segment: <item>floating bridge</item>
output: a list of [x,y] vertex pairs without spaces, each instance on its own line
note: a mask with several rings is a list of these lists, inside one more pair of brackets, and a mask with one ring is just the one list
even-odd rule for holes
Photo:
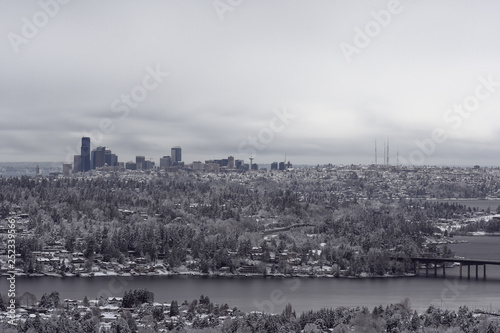
[[[410,257],[410,258],[414,265],[414,270],[415,274],[420,275],[420,268],[422,264],[425,265],[426,276],[429,276],[429,270],[433,264],[434,272],[434,276],[437,277],[438,273],[438,265],[442,265],[442,272],[443,276],[446,276],[446,263],[459,263],[460,267],[460,278],[464,277],[463,276],[463,267],[466,266],[467,268],[467,278],[470,279],[471,277],[471,266],[475,266],[475,278],[479,280],[479,266],[483,266],[483,279],[486,279],[486,265],[500,265],[500,260],[467,259],[447,258],[418,257],[417,257]],[[393,259],[402,260],[409,259],[398,257]]]

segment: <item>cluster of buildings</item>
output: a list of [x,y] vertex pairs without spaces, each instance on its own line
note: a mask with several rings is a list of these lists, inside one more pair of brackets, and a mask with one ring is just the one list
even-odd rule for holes
[[[105,147],[101,146],[91,150],[91,141],[89,137],[83,137],[81,147],[81,155],[74,155],[74,159],[73,164],[67,163],[63,163],[63,174],[68,175],[72,173],[85,172],[92,170],[105,170],[109,171],[126,170],[151,170],[156,168],[155,162],[143,156],[136,156],[136,161],[122,162],[118,162],[118,156]],[[170,156],[163,156],[160,160],[160,168],[165,170],[169,168],[183,166],[182,157],[182,151],[181,147],[172,147]]]
[[[101,146],[91,150],[91,141],[89,137],[83,137],[81,147],[81,155],[75,155],[73,165],[69,164],[63,164],[63,173],[67,176],[70,172],[74,173],[81,172],[86,172],[97,169],[103,169],[115,170],[120,169],[139,170],[143,169],[147,170],[156,168],[154,161],[146,160],[145,156],[136,156],[136,162],[131,161],[126,163],[118,161],[118,156],[105,147]],[[171,150],[171,156],[165,156],[160,160],[161,166],[166,168],[178,165],[181,161],[181,157],[182,151],[180,147],[173,147]]]
[[[15,315],[15,321],[25,321],[36,316],[42,321],[50,321],[55,315],[59,316],[62,311],[68,317],[76,313],[79,318],[89,317],[97,319],[98,331],[100,332],[113,330],[113,323],[128,317],[128,323],[135,323],[139,332],[144,331],[150,332],[154,322],[158,326],[156,332],[165,332],[173,330],[177,327],[198,327],[219,326],[227,319],[235,320],[244,314],[234,307],[231,310],[227,304],[217,304],[189,303],[185,301],[181,304],[176,303],[153,302],[147,307],[153,310],[161,320],[155,319],[151,316],[144,316],[144,306],[129,308],[123,308],[123,298],[115,296],[106,297],[101,296],[97,299],[90,299],[86,297],[82,300],[72,299],[62,299],[56,308],[39,307],[40,302],[35,299],[24,302],[17,307]],[[0,320],[6,323],[9,318],[7,312],[0,312]],[[128,325],[126,331],[130,331]]]
[[[190,164],[185,164],[182,160],[182,148],[178,146],[171,148],[171,155],[160,158],[160,164],[158,168],[153,161],[143,156],[136,156],[136,161],[122,162],[118,162],[118,156],[105,147],[101,146],[91,150],[91,141],[89,137],[83,137],[81,147],[81,155],[74,155],[74,164],[66,163],[63,164],[63,174],[67,176],[73,173],[86,172],[93,170],[115,171],[122,170],[152,170],[157,169],[169,171],[175,171],[180,168],[190,169],[194,171],[200,171],[217,172],[221,170],[259,170],[258,164],[252,162],[254,158],[250,157],[250,164],[245,164],[243,160],[237,160],[232,156],[223,159],[200,161],[195,161]],[[271,170],[286,170],[292,168],[291,162],[273,162],[271,165]]]

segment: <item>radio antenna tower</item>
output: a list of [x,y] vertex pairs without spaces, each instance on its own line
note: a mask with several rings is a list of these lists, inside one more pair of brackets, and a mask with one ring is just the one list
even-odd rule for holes
[[399,168],[399,150],[397,147],[397,159],[396,164],[397,162],[396,167]]
[[384,150],[384,155],[382,165],[385,165],[386,164],[387,156],[386,158],[387,154],[387,147],[385,143],[385,140],[383,144]]
[[387,139],[387,158],[386,162],[387,166],[390,164],[389,153],[389,139]]

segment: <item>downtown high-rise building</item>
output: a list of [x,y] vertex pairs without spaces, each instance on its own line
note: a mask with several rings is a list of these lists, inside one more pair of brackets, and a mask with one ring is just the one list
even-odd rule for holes
[[172,166],[172,160],[170,156],[162,156],[164,157],[160,158],[160,169],[165,170]]
[[81,154],[81,160],[80,162],[81,166],[81,170],[82,172],[86,172],[90,170],[91,168],[91,153],[90,149],[91,145],[90,138],[88,137],[82,137]]
[[235,167],[235,160],[233,156],[229,156],[227,160],[228,160],[227,167],[230,169],[234,169]]
[[105,162],[106,148],[101,146],[102,147],[98,147],[94,150],[92,150],[91,157],[91,168],[94,169],[102,167],[105,165]]
[[106,164],[113,167],[118,166],[118,159],[117,155],[112,153],[111,150],[106,150],[105,153],[105,164]]
[[145,163],[146,161],[145,156],[136,156],[136,166],[138,170],[145,169]]
[[182,151],[181,147],[177,146],[172,148],[171,149],[171,156],[172,162],[174,166],[178,164],[178,163],[182,161]]
[[150,160],[145,160],[145,161],[142,167],[145,170],[150,170],[155,169],[155,162]]
[[81,155],[74,155],[73,172],[75,175],[77,172],[81,172],[82,168],[81,167]]

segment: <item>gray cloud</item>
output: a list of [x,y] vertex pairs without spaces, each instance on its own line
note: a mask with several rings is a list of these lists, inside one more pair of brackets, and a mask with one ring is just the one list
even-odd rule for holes
[[[354,44],[355,31],[374,19],[371,12],[387,9],[387,1],[360,1],[355,3],[336,1],[295,1],[286,5],[267,1],[244,1],[221,20],[210,2],[187,1],[114,1],[86,1],[60,5],[57,13],[15,52],[9,36],[22,36],[24,17],[32,23],[34,14],[42,10],[39,1],[5,2],[0,3],[0,60],[0,157],[1,161],[63,161],[68,154],[67,146],[77,151],[79,140],[86,132],[98,129],[102,119],[110,119],[115,130],[103,134],[100,144],[110,147],[123,162],[143,154],[156,159],[170,152],[171,146],[182,145],[186,161],[233,156],[246,160],[250,155],[238,151],[238,145],[268,126],[275,109],[286,108],[297,117],[259,151],[256,160],[265,163],[283,159],[285,152],[293,163],[307,164],[326,163],[373,163],[373,141],[378,140],[380,162],[383,140],[390,138],[391,152],[406,156],[418,148],[414,140],[426,140],[437,127],[444,128],[450,137],[425,159],[430,164],[494,164],[495,146],[489,143],[500,141],[496,110],[500,100],[500,88],[455,130],[443,120],[443,113],[475,91],[479,76],[491,75],[500,82],[499,53],[500,23],[497,18],[500,3],[493,1],[400,1],[402,10],[348,63],[339,47],[342,42]],[[122,113],[113,112],[111,104],[142,82],[148,66],[168,72],[169,76],[121,120]]]

